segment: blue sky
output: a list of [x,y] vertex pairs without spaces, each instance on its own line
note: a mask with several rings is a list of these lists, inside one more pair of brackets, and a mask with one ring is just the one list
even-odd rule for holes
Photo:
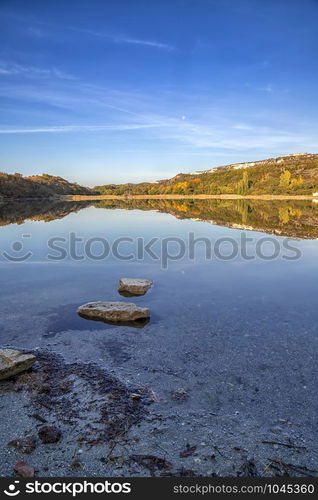
[[0,7],[0,158],[2,171],[22,173],[26,175],[46,172],[90,185],[104,183],[163,179],[177,174],[239,161],[253,160],[295,152],[318,152],[318,100],[317,93],[318,71],[318,0],[82,0],[72,1],[30,0],[26,1],[1,0]]

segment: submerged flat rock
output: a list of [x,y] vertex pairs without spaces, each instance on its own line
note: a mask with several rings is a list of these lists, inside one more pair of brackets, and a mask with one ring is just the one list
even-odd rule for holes
[[108,322],[117,323],[136,321],[150,318],[150,310],[145,307],[136,306],[135,304],[127,302],[91,302],[93,303],[88,303],[78,308],[78,313],[86,318],[104,321]]
[[6,379],[10,377],[28,369],[33,365],[36,360],[35,356],[31,354],[24,354],[17,350],[9,349],[0,349],[0,380]]
[[153,284],[153,280],[142,279],[124,278],[120,278],[119,283],[118,290],[120,294],[125,295],[131,295],[131,296],[135,295],[137,296],[144,295]]

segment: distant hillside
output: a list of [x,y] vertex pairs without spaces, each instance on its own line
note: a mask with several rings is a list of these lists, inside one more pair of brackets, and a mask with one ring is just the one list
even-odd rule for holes
[[56,177],[45,174],[40,176],[24,177],[20,174],[12,174],[0,173],[0,197],[7,198],[49,198],[64,195],[74,195],[78,194],[85,195],[89,195],[96,194],[96,192],[88,188],[80,186],[76,183],[71,183],[60,177]]
[[302,153],[268,159],[260,161],[236,164],[218,167],[205,171],[198,171],[187,174],[179,174],[171,179],[163,180],[153,183],[126,184],[116,185],[115,184],[99,186],[94,188],[102,194],[112,195],[157,194],[207,194],[216,195],[221,194],[260,195],[264,194],[307,195],[318,191],[318,154]]

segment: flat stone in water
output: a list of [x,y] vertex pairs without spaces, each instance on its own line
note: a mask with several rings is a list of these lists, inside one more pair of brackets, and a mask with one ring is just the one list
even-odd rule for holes
[[125,278],[121,278],[119,281],[118,292],[125,296],[139,296],[144,295],[153,284],[153,280],[139,279]]
[[136,306],[135,304],[127,302],[91,302],[93,303],[88,303],[78,308],[78,314],[89,319],[98,320],[118,324],[129,322],[133,322],[150,319],[150,310],[145,307]]
[[29,354],[24,354],[17,350],[9,349],[0,349],[0,380],[4,380],[21,372],[27,370],[33,365],[36,360],[36,356]]

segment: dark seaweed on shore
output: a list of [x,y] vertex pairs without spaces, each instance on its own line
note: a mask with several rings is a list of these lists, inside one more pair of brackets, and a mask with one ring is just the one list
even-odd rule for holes
[[[81,363],[65,364],[60,356],[45,352],[33,351],[37,358],[37,363],[32,371],[16,377],[14,390],[28,390],[31,394],[32,416],[41,423],[48,421],[59,422],[64,425],[71,426],[76,429],[78,442],[85,442],[89,445],[108,443],[116,438],[124,435],[134,425],[138,424],[144,417],[147,412],[146,406],[152,403],[147,393],[139,388],[131,388],[127,386],[112,374],[92,363]],[[136,399],[129,398],[132,393],[140,394],[140,398]]]

